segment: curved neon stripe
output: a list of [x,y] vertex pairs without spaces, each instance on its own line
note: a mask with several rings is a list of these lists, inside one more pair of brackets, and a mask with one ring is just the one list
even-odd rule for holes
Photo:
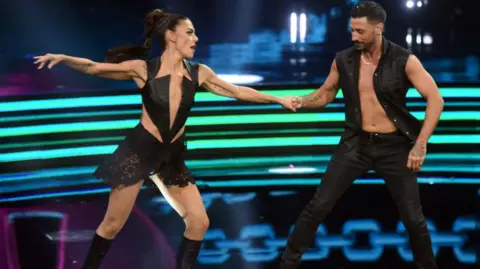
[[[0,123],[5,122],[14,122],[56,119],[68,119],[86,117],[111,116],[120,116],[125,115],[138,116],[142,113],[140,109],[134,109],[132,110],[119,110],[111,111],[89,112],[74,112],[58,114],[26,115],[22,116],[0,117]],[[282,107],[278,104],[268,105],[265,104],[261,105],[252,105],[245,106],[227,106],[229,105],[221,106],[193,107],[191,111],[195,112],[229,111],[267,110],[279,109]],[[443,105],[446,107],[458,106],[467,107],[480,107],[480,102],[447,102]],[[406,107],[419,107],[426,108],[426,102],[408,102]],[[333,103],[328,105],[328,108],[343,108],[346,106],[342,103]]]
[[[332,155],[307,155],[305,156],[283,156],[261,157],[243,157],[223,159],[197,160],[186,160],[186,164],[190,170],[216,169],[220,168],[264,166],[269,165],[278,165],[304,163],[306,162],[315,163],[328,162]],[[14,173],[0,174],[0,182],[8,182],[23,181],[50,178],[71,176],[88,175],[93,173],[97,166],[82,166],[80,167],[56,168]],[[427,153],[426,162],[433,161],[469,162],[474,161],[480,161],[480,153]]]
[[[230,115],[216,116],[205,116],[197,117],[193,116],[188,118],[186,125],[191,126],[225,125],[248,124],[290,123],[330,122],[340,122],[345,120],[345,114],[341,112],[333,113],[303,113],[269,114]],[[0,128],[0,137],[5,137],[40,134],[77,132],[86,131],[117,130],[132,128],[139,123],[139,120],[113,120],[111,121],[99,121],[71,123],[65,123],[38,125],[33,125],[17,127]],[[457,120],[476,120],[480,119],[480,112],[476,111],[447,111],[442,113],[440,120],[444,121]],[[424,120],[425,112],[413,112],[412,114],[420,120]]]
[[[131,95],[110,96],[90,97],[62,98],[54,99],[22,101],[0,102],[0,112],[8,112],[34,110],[59,109],[85,107],[113,106],[120,105],[141,105],[141,98],[139,94],[133,94]],[[441,95],[446,98],[480,98],[480,88],[440,88]],[[262,90],[262,92],[273,95],[283,97],[283,96],[302,95],[310,94],[316,89],[288,89],[286,90]],[[201,92],[196,94],[195,98],[195,102],[207,102],[230,101],[235,99],[220,96],[207,92]],[[421,96],[415,89],[411,88],[407,94],[407,98],[421,98]],[[341,89],[337,95],[337,98],[344,98]]]
[[[277,137],[255,138],[223,139],[201,140],[188,141],[187,146],[188,150],[203,149],[236,148],[267,147],[292,146],[334,145],[339,142],[341,136],[323,136],[321,137]],[[89,156],[105,154],[111,154],[119,145],[106,145],[100,146],[81,147],[28,151],[20,152],[4,153],[0,154],[0,162],[9,162],[30,160],[59,158],[83,156]],[[480,135],[434,135],[430,138],[429,143],[434,144],[480,144]]]
[[[206,186],[214,188],[237,187],[257,187],[262,188],[268,186],[316,186],[320,183],[321,179],[310,179],[298,178],[296,179],[277,179],[255,180],[240,180],[208,181],[202,181],[200,180],[196,181],[198,186]],[[3,198],[0,197],[0,203],[5,202],[12,202],[30,200],[82,195],[88,195],[106,193],[110,192],[110,188],[94,188],[96,189],[73,191],[65,191],[41,194],[25,195]],[[453,178],[431,177],[422,177],[417,179],[420,184],[471,184],[475,185],[480,184],[480,178],[463,178],[457,179]],[[375,185],[384,183],[383,179],[377,179],[359,179],[354,182],[354,184],[370,184]]]

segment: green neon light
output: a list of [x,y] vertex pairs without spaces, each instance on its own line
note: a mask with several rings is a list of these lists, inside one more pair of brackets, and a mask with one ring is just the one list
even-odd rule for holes
[[124,129],[133,128],[137,123],[138,125],[139,120],[119,120],[117,121],[108,121],[90,122],[68,123],[57,124],[35,125],[19,127],[0,128],[0,137],[5,137],[16,136],[40,134],[59,133],[69,133],[85,131],[119,130]]
[[6,149],[31,147],[50,146],[67,145],[71,144],[88,143],[109,142],[116,141],[120,141],[124,139],[124,136],[114,136],[110,137],[88,138],[69,139],[65,140],[43,141],[34,142],[14,143],[0,145],[0,149]]
[[[194,132],[190,131],[185,134],[187,138],[199,138],[207,136],[211,137],[215,136],[227,139],[223,136],[246,135],[275,135],[289,133],[302,134],[337,133],[343,132],[343,128],[312,128],[310,129],[299,129],[294,131],[290,129],[278,130],[255,130],[233,131],[216,131]],[[126,137],[122,136],[110,136],[112,137],[88,138],[81,138],[62,140],[52,140],[32,142],[1,144],[0,149],[17,149],[32,147],[48,146],[71,145],[76,145],[84,143],[102,142],[106,144],[121,142]],[[471,126],[472,127],[437,127],[435,131],[454,131],[458,132],[471,131],[475,130],[475,127]]]
[[306,128],[304,129],[300,129],[294,130],[290,129],[272,130],[261,130],[227,131],[214,131],[186,132],[186,136],[189,137],[215,136],[222,136],[243,135],[255,135],[262,134],[260,135],[277,134],[284,134],[288,133],[303,134],[326,133],[339,133],[343,132],[344,128]]
[[[279,137],[257,138],[222,139],[200,140],[188,141],[187,146],[188,150],[203,149],[236,148],[269,147],[296,146],[307,146],[334,145],[338,144],[341,136],[331,136],[307,137]],[[60,158],[80,156],[86,156],[110,154],[119,146],[115,145],[105,145],[101,146],[80,147],[57,149],[39,150],[19,152],[5,153],[0,154],[0,162],[9,162],[31,160]],[[434,144],[480,144],[480,135],[433,135],[430,139],[429,143]]]
[[[92,97],[65,98],[55,99],[22,101],[0,102],[0,112],[8,112],[32,110],[56,109],[89,107],[125,105],[137,105],[141,104],[141,98],[139,94],[133,95],[110,96]],[[445,98],[476,98],[480,97],[480,92],[478,88],[440,88],[441,95]],[[261,90],[265,93],[281,97],[285,96],[304,95],[309,94],[316,89],[291,89],[287,90]],[[233,99],[212,94],[208,92],[201,92],[196,94],[195,101],[200,102],[230,101]],[[415,89],[411,88],[407,94],[407,98],[420,98],[421,96]],[[343,94],[340,90],[336,98],[343,98]]]
[[126,110],[112,111],[90,112],[77,112],[57,114],[32,115],[5,117],[0,118],[0,123],[5,122],[28,121],[42,120],[59,119],[67,119],[87,117],[110,116],[115,116],[134,115],[136,116],[142,114],[140,109],[135,110]]
[[70,157],[81,156],[89,156],[105,154],[111,154],[119,145],[109,145],[107,146],[98,146],[84,147],[68,148],[60,149],[40,150],[26,151],[22,152],[4,153],[0,154],[0,163],[5,162],[20,161],[40,159],[50,159]]
[[[338,122],[346,120],[343,112],[336,112],[334,113],[300,113],[278,114],[260,114],[238,115],[206,116],[198,117],[193,116],[188,119],[186,125],[191,126],[224,125],[247,124],[289,123],[331,122]],[[114,121],[97,121],[89,122],[67,123],[36,125],[17,127],[0,128],[0,137],[4,137],[53,133],[89,131],[114,130],[133,128],[140,120],[116,120]],[[442,113],[440,120],[444,121],[469,120],[476,120],[480,118],[480,112],[476,111],[447,111]],[[412,114],[420,120],[424,119],[424,112],[413,112]]]
[[[187,126],[225,125],[246,124],[282,123],[299,123],[322,122],[337,122],[346,120],[344,112],[330,113],[321,112],[323,113],[300,113],[278,114],[260,114],[238,115],[204,116],[206,117],[190,117],[187,121]],[[476,120],[480,118],[480,112],[474,111],[447,111],[442,113],[440,120],[446,121],[447,120]],[[425,112],[414,112],[411,114],[420,120],[424,120]]]
[[[0,123],[5,122],[15,122],[32,121],[50,119],[66,119],[90,117],[107,116],[123,116],[127,115],[138,116],[142,113],[140,109],[133,109],[131,110],[119,110],[111,111],[89,112],[74,112],[58,114],[29,115],[5,117],[0,117]],[[281,109],[281,105],[264,105],[266,104],[257,105],[240,106],[219,106],[197,107],[192,108],[192,112],[202,111],[202,112],[225,111],[237,111],[260,110],[276,110]],[[467,107],[480,107],[480,102],[448,102],[443,105],[446,107],[458,106]],[[426,102],[407,102],[407,107],[419,107],[426,108]],[[344,104],[339,103],[328,104],[328,108],[344,108]]]
[[[334,145],[338,144],[341,136],[321,136],[319,137],[282,137],[260,138],[240,138],[232,140],[212,139],[214,140],[200,140],[190,141],[186,144],[189,150],[202,149],[234,148],[268,147],[287,146],[299,146]],[[429,143],[434,144],[480,144],[480,135],[435,135],[430,138]]]

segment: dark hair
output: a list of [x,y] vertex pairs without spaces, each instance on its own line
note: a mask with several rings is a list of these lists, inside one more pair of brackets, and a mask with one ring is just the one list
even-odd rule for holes
[[145,34],[146,40],[142,46],[136,45],[119,46],[109,49],[105,56],[104,62],[117,63],[128,60],[148,56],[152,48],[152,39],[159,39],[161,49],[164,50],[166,47],[165,35],[167,30],[174,31],[176,26],[183,20],[189,19],[184,15],[173,13],[167,13],[160,9],[156,9],[146,15],[145,22]]
[[359,18],[366,17],[369,22],[381,23],[385,23],[386,19],[386,12],[381,5],[373,1],[365,1],[356,5],[351,9],[350,13],[350,17],[353,18]]

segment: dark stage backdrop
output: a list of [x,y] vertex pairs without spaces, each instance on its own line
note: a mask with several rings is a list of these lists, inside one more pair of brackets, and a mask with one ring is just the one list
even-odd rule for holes
[[[69,1],[55,0],[34,2],[26,0],[6,0],[0,4],[0,14],[6,21],[0,29],[0,35],[6,40],[0,44],[0,92],[2,96],[71,91],[94,91],[112,89],[129,89],[135,86],[130,82],[108,80],[86,76],[61,67],[51,71],[35,69],[31,57],[48,52],[69,54],[101,61],[106,51],[113,46],[144,42],[142,35],[144,15],[155,7],[188,15],[195,25],[197,33],[200,39],[194,60],[208,65],[224,78],[234,83],[257,85],[308,85],[321,83],[327,74],[336,52],[351,46],[349,28],[349,9],[360,1],[354,0],[323,1],[257,0],[206,0],[202,1],[184,0],[115,1],[114,7],[111,1]],[[388,16],[385,32],[386,37],[409,49],[419,57],[438,83],[478,84],[480,76],[478,40],[474,34],[477,20],[473,1],[385,0],[380,2],[386,9]],[[158,55],[159,51],[155,50],[152,56]]]

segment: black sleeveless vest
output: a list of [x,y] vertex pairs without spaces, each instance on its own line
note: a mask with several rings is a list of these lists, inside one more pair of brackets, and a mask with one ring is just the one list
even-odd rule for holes
[[[185,124],[189,115],[194,102],[194,98],[198,87],[198,82],[199,64],[190,61],[183,60],[184,65],[192,80],[183,77],[180,102],[178,110],[173,123],[170,122],[170,100],[169,96],[171,75],[167,75],[160,77],[156,77],[161,65],[160,57],[147,61],[147,66],[148,74],[147,81],[144,87],[141,91],[142,101],[149,116],[160,132],[162,139],[164,143],[170,143]],[[172,128],[169,127],[172,123]]]
[[[408,112],[406,105],[406,95],[410,86],[410,83],[405,71],[406,65],[410,52],[396,44],[383,38],[383,43],[382,54],[377,68],[374,74],[373,81],[374,88],[377,98],[387,115],[401,132],[412,141],[416,140],[421,128],[421,122]],[[362,128],[362,119],[358,86],[359,76],[360,60],[361,52],[352,47],[341,52],[337,53],[335,60],[339,74],[339,81],[344,97],[346,112],[345,132],[342,138],[347,139],[358,133]]]

